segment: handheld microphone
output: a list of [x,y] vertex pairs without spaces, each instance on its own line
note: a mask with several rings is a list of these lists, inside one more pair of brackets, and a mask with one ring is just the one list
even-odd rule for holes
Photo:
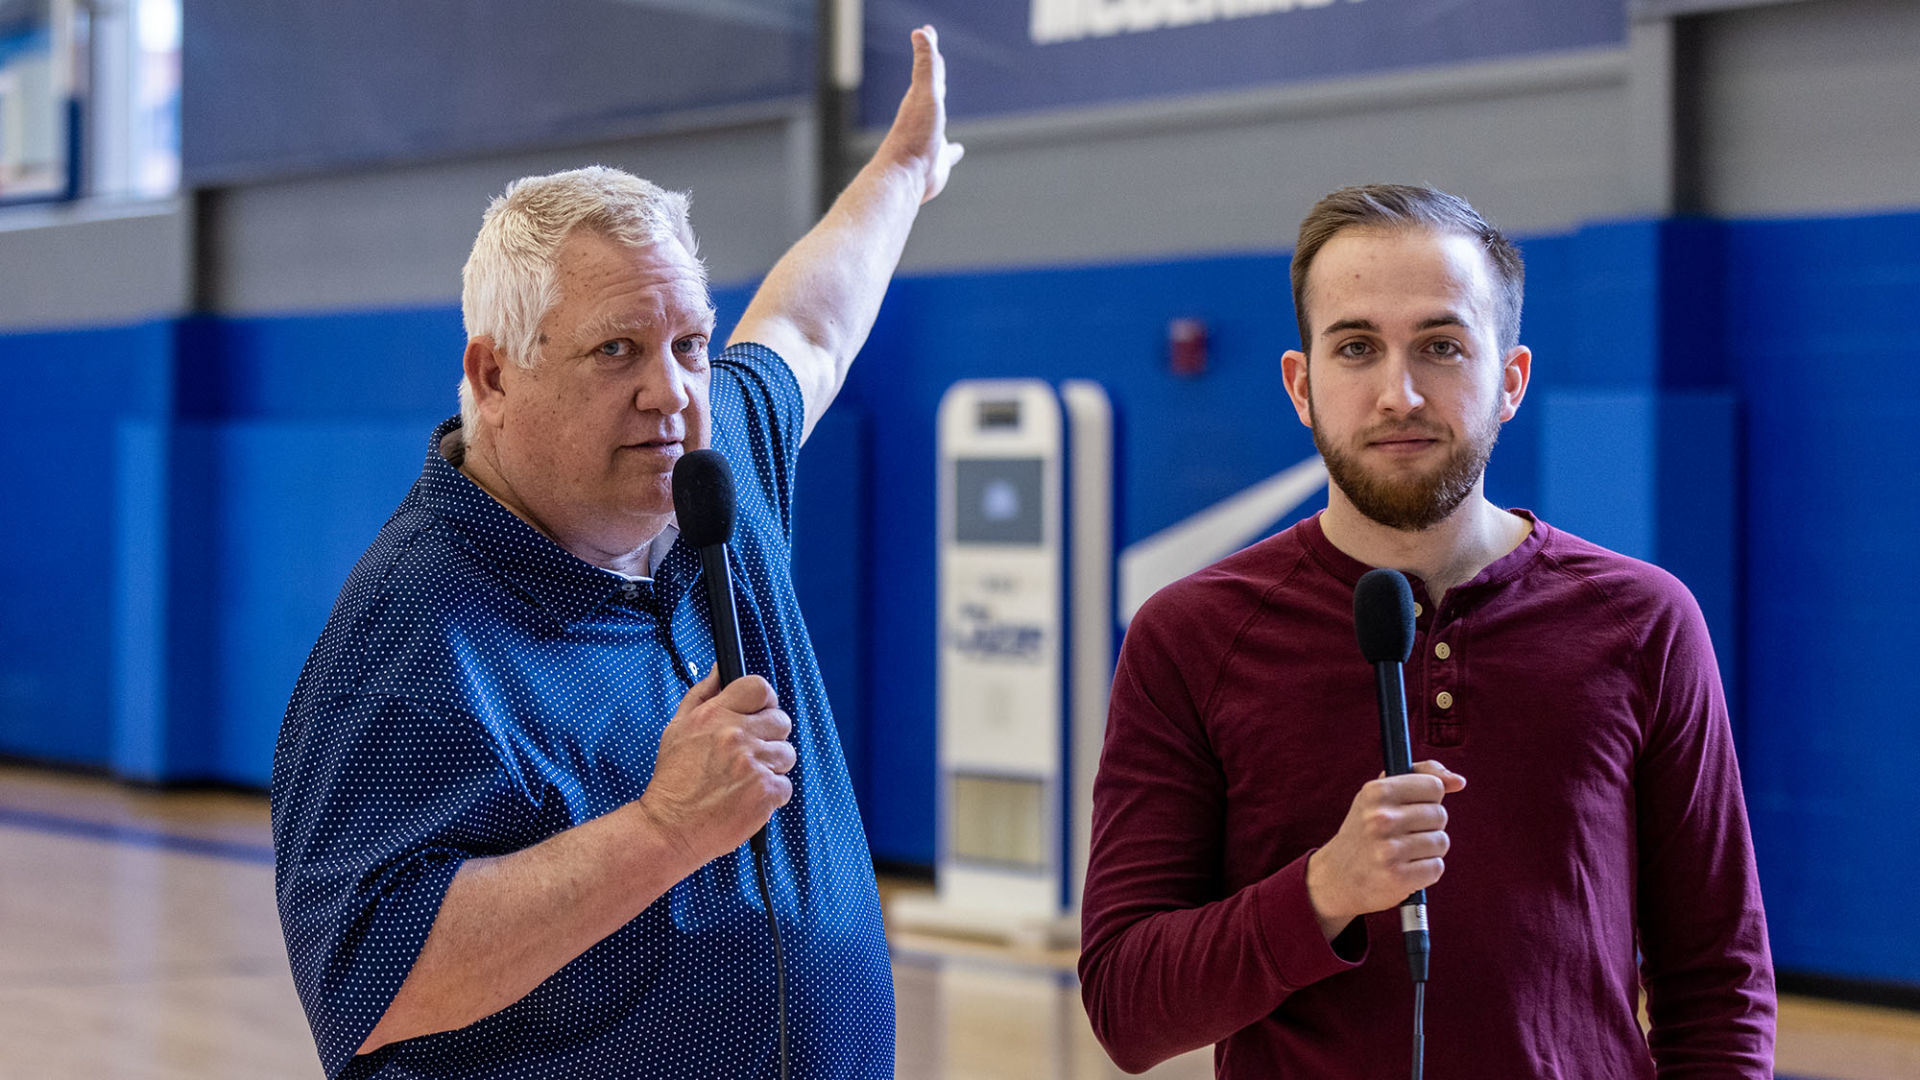
[[[723,455],[712,448],[688,452],[675,463],[672,476],[672,495],[681,538],[699,551],[720,681],[722,688],[745,673],[727,546],[733,532],[736,497],[730,465]],[[759,891],[764,904],[773,945],[776,986],[778,1076],[783,1080],[788,1076],[788,1041],[785,976],[781,939],[767,880],[767,827],[763,824],[750,840]]]
[[[1389,776],[1410,773],[1412,767],[1402,666],[1411,656],[1415,631],[1414,603],[1410,586],[1403,573],[1392,569],[1373,569],[1360,578],[1354,596],[1356,633],[1363,656],[1374,665],[1380,729],[1385,770]],[[1404,943],[1413,982],[1423,985],[1428,977],[1430,947],[1425,890],[1421,888],[1400,905]]]
[[734,527],[735,493],[730,466],[725,457],[714,449],[689,451],[675,465],[672,477],[673,502],[682,539],[698,551],[709,605],[720,683],[723,687],[744,674],[743,650],[739,634],[727,548]]

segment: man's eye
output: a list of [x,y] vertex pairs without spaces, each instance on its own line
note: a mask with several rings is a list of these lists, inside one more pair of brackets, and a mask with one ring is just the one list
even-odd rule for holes
[[675,342],[675,349],[680,355],[689,357],[703,355],[706,351],[708,339],[703,336],[694,336],[680,339]]
[[624,339],[617,339],[603,343],[596,349],[597,354],[603,357],[619,359],[632,355],[632,344]]
[[1430,351],[1442,356],[1453,357],[1461,355],[1461,348],[1458,343],[1447,339],[1441,339],[1433,342],[1429,347]]
[[1363,356],[1370,351],[1369,343],[1361,340],[1345,342],[1337,351],[1341,355],[1351,357],[1358,357]]

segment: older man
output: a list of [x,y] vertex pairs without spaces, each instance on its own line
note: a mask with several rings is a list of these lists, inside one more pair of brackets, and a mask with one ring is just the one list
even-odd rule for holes
[[[1707,629],[1692,597],[1672,576],[1488,501],[1483,474],[1502,424],[1516,415],[1530,380],[1532,353],[1519,342],[1523,271],[1519,251],[1461,199],[1427,188],[1374,184],[1332,193],[1303,222],[1291,272],[1302,346],[1280,364],[1292,403],[1324,458],[1331,480],[1327,510],[1156,594],[1128,628],[1097,783],[1080,968],[1090,1020],[1114,1058],[1130,1071],[1210,1043],[1220,1078],[1373,1079],[1407,1074],[1415,1011],[1395,908],[1413,891],[1433,885],[1426,1075],[1437,1078],[1770,1077],[1775,994],[1763,910],[1725,705]],[[1397,567],[1414,579],[1416,634],[1405,676],[1414,753],[1433,755],[1411,774],[1381,779],[1373,674],[1354,641],[1353,590],[1369,567]],[[1643,986],[1651,1031],[1636,1017]]]
[[[329,1076],[754,1077],[775,1071],[775,977],[766,916],[743,842],[767,825],[774,913],[785,933],[793,1076],[892,1076],[893,993],[871,864],[814,658],[796,606],[788,567],[794,456],[864,340],[919,206],[939,193],[962,150],[944,139],[944,70],[931,27],[915,32],[913,82],[880,149],[820,223],[774,267],[722,353],[709,355],[715,318],[682,197],[615,170],[596,168],[518,181],[490,207],[465,272],[466,346],[460,417],[435,429],[421,477],[353,572],[292,696],[276,753],[272,793],[279,904],[297,984]],[[726,454],[740,479],[734,555],[749,676],[719,689],[697,556],[675,540],[670,473],[683,452],[711,445]]]

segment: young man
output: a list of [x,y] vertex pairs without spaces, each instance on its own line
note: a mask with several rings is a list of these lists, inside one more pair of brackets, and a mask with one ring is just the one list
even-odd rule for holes
[[[1091,1023],[1117,1063],[1131,1071],[1212,1043],[1219,1077],[1370,1078],[1407,1075],[1414,1003],[1395,908],[1413,890],[1430,887],[1433,960],[1425,1011],[1429,1078],[1771,1076],[1774,995],[1764,918],[1721,687],[1704,625],[1694,600],[1671,575],[1487,502],[1482,477],[1501,424],[1516,414],[1528,385],[1532,354],[1518,343],[1523,274],[1519,252],[1462,200],[1431,189],[1382,185],[1344,189],[1322,200],[1303,223],[1291,273],[1302,346],[1282,359],[1289,394],[1329,468],[1328,510],[1156,594],[1131,623],[1120,660],[1098,780],[1080,970]],[[1404,570],[1414,587],[1417,632],[1406,685],[1416,773],[1381,779],[1373,680],[1354,638],[1352,594],[1360,575],[1381,566]],[[1652,1028],[1643,1035],[1636,1014],[1643,986]]]
[[[880,149],[827,214],[770,272],[723,352],[709,356],[715,318],[682,197],[614,169],[594,168],[517,181],[488,211],[465,272],[462,416],[434,430],[420,479],[353,572],[292,696],[276,752],[272,789],[278,900],[296,982],[329,1077],[770,1077],[775,1075],[775,979],[769,930],[745,841],[766,825],[773,910],[784,930],[793,1077],[892,1077],[893,991],[872,866],[813,653],[796,607],[789,562],[794,457],[864,341],[920,205],[940,193],[961,149],[945,140],[944,72],[931,28],[914,32],[914,80]],[[738,479],[733,561],[748,676],[719,689],[697,553],[676,540],[670,476],[683,453],[710,445],[727,456]]]

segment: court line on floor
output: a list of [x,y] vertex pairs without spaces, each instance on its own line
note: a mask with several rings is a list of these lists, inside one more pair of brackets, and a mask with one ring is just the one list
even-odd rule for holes
[[122,823],[98,821],[0,805],[0,826],[166,851],[179,854],[197,855],[259,865],[272,865],[275,857],[270,846],[171,833],[163,830]]

